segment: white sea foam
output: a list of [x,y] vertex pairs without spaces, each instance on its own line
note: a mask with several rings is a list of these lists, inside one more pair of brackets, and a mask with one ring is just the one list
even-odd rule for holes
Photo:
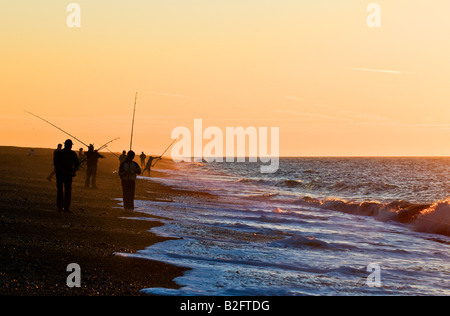
[[[304,188],[299,185],[281,187],[268,184],[281,182],[275,177],[261,181],[238,181],[242,178],[253,178],[248,175],[206,164],[202,167],[187,165],[172,173],[169,178],[152,178],[148,180],[191,190],[202,190],[217,195],[217,199],[185,198],[171,202],[136,201],[140,211],[169,219],[164,221],[164,225],[151,230],[157,234],[180,238],[156,244],[132,255],[191,268],[185,275],[174,280],[182,287],[178,290],[157,288],[142,290],[146,292],[159,295],[365,295],[374,294],[397,295],[449,295],[450,255],[450,236],[436,235],[430,226],[433,221],[441,223],[448,217],[448,201],[444,200],[419,209],[414,206],[423,201],[400,203],[396,197],[390,201],[381,199],[391,194],[389,190],[399,191],[399,186],[383,186],[383,193],[377,192],[370,199],[358,200],[362,194],[355,194],[354,201],[345,200],[341,197],[331,198],[327,192],[309,192],[310,198],[304,198]],[[372,263],[380,264],[383,287],[373,288],[366,286],[367,266]],[[408,218],[407,223],[393,219],[383,221],[377,216],[373,216],[381,208],[401,218]],[[306,165],[304,170],[315,170],[315,174],[324,168],[320,165]],[[424,226],[419,225],[414,229],[415,223],[429,223]],[[333,161],[333,169],[340,164]],[[326,178],[316,180],[323,184]],[[362,174],[367,170],[354,170]],[[431,198],[438,200],[436,192]],[[312,175],[310,171],[301,176]]]

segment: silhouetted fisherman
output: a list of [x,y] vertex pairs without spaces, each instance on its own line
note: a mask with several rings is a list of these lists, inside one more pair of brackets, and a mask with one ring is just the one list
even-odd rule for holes
[[80,162],[80,165],[79,170],[85,169],[84,168],[86,160],[86,154],[83,149],[84,148],[80,148],[78,152],[78,158]]
[[[56,173],[54,167],[53,170],[47,178],[48,181],[51,182],[53,177]],[[58,144],[56,149],[55,150],[53,154],[53,159],[54,159],[56,152],[60,151],[61,149],[62,151],[62,144]]]
[[122,155],[119,157],[120,165],[124,162],[126,161],[127,157],[126,151],[124,150],[123,149]]
[[87,167],[86,174],[85,187],[88,189],[92,178],[92,188],[96,188],[96,179],[97,169],[98,159],[101,158],[101,159],[105,158],[103,155],[99,154],[97,150],[94,150],[94,146],[91,144],[89,147],[88,151],[86,153],[86,158],[87,164],[86,162]]
[[124,209],[129,210],[134,210],[135,185],[136,176],[141,174],[141,169],[137,163],[133,161],[135,154],[133,151],[129,151],[127,155],[126,161],[121,164],[119,170],[119,175],[122,181],[123,197],[123,201]]
[[140,156],[141,168],[144,168],[145,166],[146,155],[145,155],[143,151]]
[[150,176],[151,170],[151,166],[152,168],[154,164],[153,161],[155,161],[155,162],[162,159],[161,157],[154,157],[150,156],[148,160],[144,170],[143,171],[144,174],[146,170],[148,172],[148,176]]
[[72,141],[69,139],[64,142],[64,149],[57,151],[54,155],[54,165],[56,174],[57,192],[57,206],[58,212],[73,213],[70,211],[71,199],[72,181],[75,174],[79,167],[79,162],[77,154],[72,150]]

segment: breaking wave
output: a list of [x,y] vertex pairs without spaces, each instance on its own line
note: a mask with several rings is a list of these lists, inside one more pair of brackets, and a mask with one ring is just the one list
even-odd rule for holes
[[307,196],[297,200],[295,204],[325,209],[356,215],[371,216],[381,221],[393,221],[405,224],[409,224],[415,231],[425,232],[450,236],[450,198],[436,202],[432,204],[416,204],[401,200],[385,203],[374,201],[355,202],[332,198],[321,200],[313,198]]
[[450,236],[450,198],[445,200],[434,203],[427,208],[421,211],[421,212],[414,224],[417,231],[425,232],[434,233]]

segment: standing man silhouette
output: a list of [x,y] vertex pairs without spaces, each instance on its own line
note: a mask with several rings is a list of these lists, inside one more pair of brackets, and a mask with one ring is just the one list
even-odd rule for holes
[[127,157],[126,151],[124,149],[123,151],[119,158],[119,162],[120,162],[119,166],[124,162],[126,161]]
[[[53,177],[55,174],[56,173],[54,167],[53,170],[47,178],[48,181],[51,182]],[[62,144],[58,144],[56,149],[55,150],[53,154],[53,160],[54,158],[54,157],[56,153],[57,152],[61,150],[62,150]]]
[[88,189],[92,178],[92,188],[96,189],[96,180],[97,168],[98,160],[99,158],[103,159],[104,157],[103,155],[99,154],[97,150],[94,150],[94,146],[91,144],[89,147],[88,151],[86,154],[87,165],[86,174],[85,187]]
[[67,139],[64,144],[64,149],[57,151],[54,155],[54,165],[56,174],[57,194],[57,206],[58,212],[72,213],[70,210],[71,201],[72,181],[75,174],[79,167],[79,162],[77,154],[71,150],[73,144],[71,140]]
[[80,148],[78,152],[78,158],[80,162],[80,165],[79,170],[85,169],[84,168],[84,163],[86,160],[86,152],[84,152],[83,148]]
[[129,151],[127,155],[127,160],[120,165],[119,171],[119,175],[122,181],[123,197],[123,205],[125,210],[134,210],[135,185],[135,182],[137,175],[141,174],[141,169],[137,163],[133,161],[135,154],[133,151]]
[[140,156],[141,168],[144,168],[145,166],[146,155],[145,155],[143,151]]
[[[143,171],[144,174],[146,170],[148,172],[148,176],[150,176],[151,170],[151,168],[155,165],[157,161],[163,159],[160,157],[156,157],[150,156],[145,167]],[[152,162],[155,161],[154,163]]]

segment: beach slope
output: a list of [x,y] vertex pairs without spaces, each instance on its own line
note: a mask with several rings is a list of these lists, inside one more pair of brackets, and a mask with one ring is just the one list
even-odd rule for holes
[[[152,287],[179,288],[173,279],[184,274],[186,269],[154,261],[116,256],[114,252],[131,253],[167,239],[151,234],[148,230],[160,224],[157,219],[150,221],[142,221],[125,218],[144,215],[139,213],[123,211],[116,199],[122,197],[120,179],[114,171],[118,169],[118,159],[111,154],[105,154],[106,158],[100,160],[97,181],[97,189],[84,189],[85,171],[81,170],[74,179],[72,194],[72,214],[57,213],[56,208],[56,189],[55,178],[51,181],[46,180],[52,169],[52,160],[53,150],[34,148],[34,155],[29,155],[31,148],[0,147],[0,295],[122,295],[142,295],[140,289]],[[162,199],[170,197],[172,189],[147,181],[137,179],[136,199]],[[70,272],[65,271],[70,263],[78,263],[81,268],[81,288],[70,288],[65,284]]]

